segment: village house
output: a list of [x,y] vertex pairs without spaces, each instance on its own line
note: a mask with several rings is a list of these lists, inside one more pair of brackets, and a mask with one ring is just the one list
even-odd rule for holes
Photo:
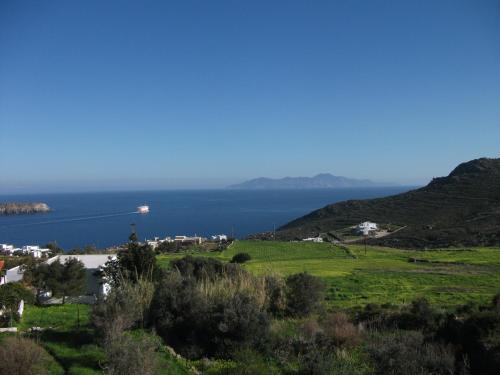
[[217,241],[221,242],[223,241],[227,241],[228,239],[227,235],[223,234],[219,234],[217,235],[212,235],[211,238],[213,241]]
[[[58,260],[63,263],[68,259],[75,258],[82,262],[86,272],[86,291],[84,296],[81,296],[81,302],[88,303],[93,303],[98,298],[104,297],[110,292],[110,285],[102,276],[100,271],[107,261],[116,259],[116,255],[100,254],[94,254],[92,255],[58,255],[47,260],[46,263],[50,264]],[[4,283],[22,281],[24,272],[22,266],[18,266],[13,268],[6,270],[4,278]],[[50,291],[45,296],[51,296]]]
[[170,237],[166,237],[163,239],[158,238],[160,237],[154,237],[154,239],[152,240],[146,240],[145,243],[150,246],[154,251],[160,244],[165,242],[170,243],[174,242],[174,240]]
[[62,263],[69,259],[76,259],[83,263],[86,273],[86,291],[85,295],[90,297],[97,298],[104,297],[110,292],[110,284],[102,277],[101,272],[103,266],[110,260],[115,260],[117,255],[101,254],[93,254],[91,255],[59,255],[49,259],[47,263],[51,263],[58,260]]
[[1,253],[5,255],[12,255],[16,249],[15,249],[13,245],[7,244],[0,244],[0,253]]
[[315,237],[312,237],[306,238],[301,241],[305,242],[309,242],[320,243],[324,242],[323,238],[319,236]]
[[181,235],[177,235],[179,236],[175,236],[174,240],[175,242],[186,243],[200,244],[202,243],[204,239],[202,237],[198,236],[190,236],[192,237]]
[[356,233],[362,235],[368,235],[378,230],[378,225],[375,223],[367,221],[366,221],[357,225],[355,228]]

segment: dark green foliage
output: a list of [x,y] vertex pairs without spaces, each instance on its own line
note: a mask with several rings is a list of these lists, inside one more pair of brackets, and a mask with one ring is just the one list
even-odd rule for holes
[[317,311],[321,306],[324,296],[325,287],[323,281],[319,278],[304,272],[297,274],[291,275],[286,278],[286,284],[287,312],[292,316],[301,317],[306,316],[313,312]]
[[299,356],[299,363],[297,375],[372,375],[370,369],[366,364],[366,358],[358,358],[344,352],[324,351],[313,346],[309,348],[308,352]]
[[238,253],[234,255],[231,260],[231,263],[244,263],[250,260],[251,260],[251,258],[250,254],[246,253]]
[[82,262],[75,258],[69,258],[63,263],[57,260],[48,265],[48,271],[45,276],[46,287],[52,291],[52,295],[56,297],[61,297],[64,305],[66,296],[76,296],[84,294],[86,285],[86,274],[84,266]]
[[367,345],[367,350],[371,356],[375,371],[373,375],[450,375],[455,374],[455,359],[454,354],[451,348],[435,343],[426,343],[421,332],[407,331],[397,331],[390,333],[383,333],[373,338]]
[[136,242],[130,242],[127,249],[119,252],[117,257],[119,264],[119,269],[122,277],[135,281],[142,278],[151,279],[155,276],[158,271],[158,268],[156,262],[156,254],[149,245],[141,245]]
[[173,253],[178,251],[180,246],[178,242],[170,242],[164,241],[160,243],[159,243],[155,250],[155,252],[159,254],[164,253]]
[[177,270],[185,277],[194,277],[197,281],[206,278],[212,280],[224,273],[228,267],[220,261],[212,258],[200,257],[187,256],[180,259],[171,261],[172,268]]
[[45,245],[45,248],[47,248],[51,250],[52,254],[60,254],[64,253],[64,249],[59,246],[56,242],[50,242]]
[[20,283],[8,283],[0,286],[0,309],[4,309],[3,313],[0,317],[0,326],[11,326],[14,322],[19,320],[18,309],[19,305],[22,300],[26,303],[33,303],[34,299],[34,295],[30,290],[26,288]]
[[[205,282],[211,278],[231,277],[231,273],[226,273],[222,277],[222,270],[219,263],[198,261],[195,259],[186,257],[183,262],[178,263],[181,270],[177,269],[163,276],[156,288],[151,307],[151,320],[159,335],[165,339],[168,343],[185,355],[194,358],[206,356],[230,357],[235,350],[247,346],[254,346],[266,338],[269,323],[267,315],[257,303],[252,295],[242,291],[238,292],[226,291],[213,297],[202,292],[203,288],[200,283]],[[218,288],[204,284],[206,288]],[[203,271],[206,265],[207,271]]]
[[36,264],[32,264],[27,267],[22,279],[33,286],[37,291],[37,298],[41,290],[51,290],[53,297],[61,297],[64,304],[66,296],[76,296],[84,294],[86,285],[86,272],[83,263],[75,258],[69,258],[62,264],[59,259],[49,264],[45,263]]
[[411,330],[435,331],[444,318],[442,314],[432,308],[428,301],[424,298],[420,298],[413,301],[408,309],[394,315],[391,322],[400,329]]
[[444,342],[454,345],[457,349],[458,358],[463,360],[466,359],[470,366],[471,374],[486,375],[492,375],[500,373],[500,313],[497,306],[498,299],[494,298],[490,307],[470,311],[470,313],[460,318],[450,313],[446,320],[436,332],[436,338]]
[[279,277],[269,275],[265,277],[265,282],[267,301],[267,309],[269,313],[276,317],[282,317],[285,315],[287,306],[286,295],[286,285],[283,279]]
[[247,346],[254,347],[266,338],[268,332],[269,320],[267,314],[259,309],[259,307],[250,295],[242,293],[238,293],[230,298],[219,301],[210,306],[206,322],[208,328],[207,332],[209,339],[209,346],[214,354],[224,357],[230,356],[234,351]]
[[49,354],[40,346],[31,340],[20,337],[5,337],[0,344],[0,374],[5,375],[43,375],[47,374],[51,359]]
[[264,356],[258,352],[254,350],[244,349],[239,351],[235,354],[234,358],[237,363],[236,368],[230,369],[225,373],[228,375],[276,375],[280,374],[277,368]]
[[139,334],[133,335],[129,333],[121,333],[107,338],[104,346],[106,357],[106,362],[104,366],[104,375],[133,375],[137,374],[146,375],[154,375],[158,374],[159,366],[159,357],[157,353],[161,344],[159,338],[155,336],[143,334]]

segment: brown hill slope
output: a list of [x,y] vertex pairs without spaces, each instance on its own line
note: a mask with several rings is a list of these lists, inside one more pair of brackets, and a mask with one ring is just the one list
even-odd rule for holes
[[340,229],[368,220],[385,224],[394,224],[407,227],[402,230],[382,238],[369,240],[373,243],[389,246],[406,248],[445,247],[449,246],[500,245],[500,159],[481,158],[461,164],[446,177],[436,178],[425,187],[389,197],[366,200],[352,200],[329,205],[291,222],[278,229],[277,238],[284,239],[302,238]]

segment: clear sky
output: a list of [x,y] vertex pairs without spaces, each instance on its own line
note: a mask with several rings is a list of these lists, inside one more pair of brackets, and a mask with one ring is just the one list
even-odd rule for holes
[[469,1],[378,1],[374,0],[316,1],[241,1],[142,1],[62,0],[44,1],[2,0],[0,6],[0,192],[218,187],[252,177],[310,176],[322,172],[351,177],[410,184],[426,182],[434,176],[446,175],[457,163],[483,156],[500,158],[500,4],[499,0]]

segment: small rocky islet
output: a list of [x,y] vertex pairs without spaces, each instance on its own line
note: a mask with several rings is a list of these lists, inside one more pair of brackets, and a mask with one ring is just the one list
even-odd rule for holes
[[47,212],[51,210],[49,206],[45,203],[39,202],[5,202],[0,204],[0,215],[10,215],[27,214],[31,214]]

